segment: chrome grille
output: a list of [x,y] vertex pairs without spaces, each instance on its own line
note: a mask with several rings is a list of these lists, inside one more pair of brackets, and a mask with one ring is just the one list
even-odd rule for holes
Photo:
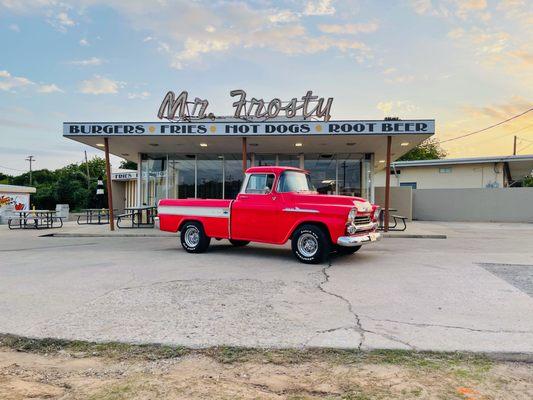
[[355,225],[362,225],[367,224],[371,222],[370,216],[358,216],[354,218],[353,223]]

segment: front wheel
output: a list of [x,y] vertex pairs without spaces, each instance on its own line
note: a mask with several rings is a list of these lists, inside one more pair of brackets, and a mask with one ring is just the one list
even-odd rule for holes
[[236,247],[240,247],[248,245],[251,242],[249,241],[241,240],[229,239],[230,243],[234,246]]
[[359,250],[361,249],[362,245],[350,247],[345,246],[341,246],[337,245],[336,248],[337,253],[340,255],[349,255],[353,254]]
[[195,221],[185,223],[181,230],[180,237],[181,242],[182,246],[187,252],[192,253],[202,253],[206,251],[209,246],[211,238],[206,235],[203,228],[202,224]]
[[326,232],[322,229],[314,225],[303,225],[294,232],[291,243],[293,253],[300,262],[311,264],[316,264],[324,262],[329,255],[330,249],[330,241]]

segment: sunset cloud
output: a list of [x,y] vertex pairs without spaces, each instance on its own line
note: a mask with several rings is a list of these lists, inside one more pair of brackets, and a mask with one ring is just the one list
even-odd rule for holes
[[94,75],[93,78],[82,81],[80,85],[80,92],[86,94],[98,95],[105,94],[113,94],[118,93],[119,89],[123,86],[123,83],[107,78],[98,75]]

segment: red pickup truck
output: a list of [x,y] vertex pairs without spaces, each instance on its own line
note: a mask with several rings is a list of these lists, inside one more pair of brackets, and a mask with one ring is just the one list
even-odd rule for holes
[[206,251],[212,238],[229,240],[234,246],[243,246],[252,241],[282,245],[291,239],[292,251],[298,260],[305,263],[321,263],[334,251],[345,254],[352,254],[360,249],[362,245],[374,242],[380,239],[380,234],[376,232],[379,207],[371,204],[362,198],[345,196],[321,195],[314,190],[308,171],[289,167],[251,167],[246,172],[242,188],[235,200],[209,199],[163,199],[159,201],[158,212],[161,231],[180,232],[181,243],[186,252],[199,253]]

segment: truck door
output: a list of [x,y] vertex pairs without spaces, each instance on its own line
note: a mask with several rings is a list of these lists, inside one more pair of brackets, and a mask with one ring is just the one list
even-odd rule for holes
[[236,239],[274,243],[279,243],[284,237],[280,223],[283,205],[283,199],[274,191],[275,175],[271,173],[254,173],[249,176],[245,189],[237,197],[232,206],[231,215],[231,237]]

